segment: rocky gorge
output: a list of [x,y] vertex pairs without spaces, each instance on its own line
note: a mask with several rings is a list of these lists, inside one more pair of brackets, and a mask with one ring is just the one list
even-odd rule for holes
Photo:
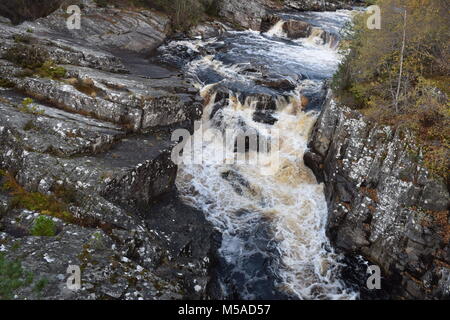
[[414,136],[407,130],[396,129],[371,122],[358,113],[336,102],[330,90],[319,118],[313,130],[310,142],[310,151],[305,154],[305,162],[312,168],[319,180],[324,182],[329,211],[327,233],[336,247],[353,256],[359,255],[382,268],[384,277],[383,286],[387,287],[390,295],[395,298],[415,299],[448,298],[449,292],[449,195],[446,183],[432,176],[424,166],[421,150],[414,141]]
[[[1,298],[28,299],[329,299],[377,298],[442,299],[450,296],[449,197],[446,185],[432,178],[420,164],[420,151],[408,133],[374,125],[357,113],[335,103],[326,82],[340,62],[335,49],[339,41],[339,29],[349,18],[352,1],[264,1],[220,1],[218,18],[193,27],[185,34],[173,33],[169,17],[161,12],[98,6],[94,1],[82,0],[82,30],[66,30],[67,13],[58,7],[71,1],[49,1],[45,6],[27,3],[26,10],[16,10],[17,1],[6,0],[0,8],[0,47],[0,162],[2,190],[0,194],[0,252],[3,261],[19,261],[18,286],[11,291],[0,291]],[[255,129],[259,137],[268,136],[271,128],[280,129],[287,144],[282,151],[283,168],[271,177],[263,178],[246,165],[223,166],[207,162],[205,166],[175,165],[171,159],[173,130],[183,128],[197,134],[196,120],[217,129]],[[366,263],[379,265],[384,272],[382,293],[365,292]],[[82,290],[68,290],[66,283],[68,265],[81,266]],[[53,236],[38,235],[35,228],[42,216],[49,217],[53,226]],[[209,159],[216,157],[216,141],[202,149]]]
[[[34,284],[42,280],[47,284],[40,290],[34,290],[33,285],[18,288],[13,295],[18,299],[156,299],[205,298],[209,264],[214,258],[218,236],[199,211],[185,205],[178,199],[174,186],[177,169],[170,159],[172,144],[163,128],[190,127],[192,122],[201,112],[201,100],[196,91],[178,72],[151,65],[139,53],[143,48],[150,50],[161,43],[168,34],[168,18],[149,12],[124,12],[114,9],[99,9],[93,4],[86,8],[86,33],[65,33],[65,12],[59,10],[45,18],[15,26],[1,22],[1,56],[10,56],[12,61],[1,59],[1,79],[11,84],[1,90],[1,149],[2,185],[9,185],[2,194],[0,250],[10,260],[19,260],[23,268],[34,275]],[[55,226],[54,237],[32,237],[32,227],[42,212],[50,216]],[[71,264],[80,266],[83,277],[83,290],[72,291],[65,288],[66,269]],[[50,74],[43,77],[35,76],[31,64],[42,65],[51,60],[47,70]],[[50,75],[56,69],[64,70],[64,80]],[[52,205],[59,208],[48,211]]]

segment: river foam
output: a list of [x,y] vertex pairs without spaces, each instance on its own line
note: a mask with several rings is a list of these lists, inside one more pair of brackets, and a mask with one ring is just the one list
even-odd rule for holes
[[[226,265],[222,270],[221,279],[225,297],[234,297],[248,299],[265,299],[285,297],[304,299],[355,299],[359,294],[346,288],[340,277],[341,259],[332,249],[326,236],[327,207],[322,184],[318,184],[312,172],[304,165],[303,156],[307,148],[307,142],[318,113],[302,109],[304,90],[321,90],[324,80],[330,77],[336,69],[340,58],[337,52],[331,48],[305,39],[294,42],[281,39],[280,26],[275,26],[276,30],[267,34],[251,32],[232,32],[221,40],[228,50],[211,55],[202,55],[186,64],[186,71],[195,80],[208,104],[205,108],[201,127],[196,130],[193,139],[213,128],[221,130],[231,129],[237,132],[244,127],[253,129],[261,136],[273,137],[275,131],[278,137],[277,153],[259,154],[255,150],[247,152],[249,157],[256,156],[265,157],[266,172],[261,175],[261,167],[244,162],[227,163],[229,155],[233,155],[234,140],[225,144],[220,135],[211,136],[201,144],[188,145],[184,155],[202,153],[202,164],[187,163],[180,165],[177,185],[185,201],[202,210],[223,235],[220,253]],[[280,94],[254,85],[256,77],[244,69],[261,65],[271,72],[287,77],[296,84],[296,89]],[[256,122],[253,116],[258,100],[258,95],[243,100],[239,97],[244,91],[248,94],[257,91],[276,95],[276,109],[272,114],[277,121],[273,126],[265,123]],[[218,87],[229,89],[228,101],[213,113],[217,105],[216,96]],[[188,44],[190,51],[216,43],[194,40]],[[322,19],[333,17],[333,13],[324,13]],[[343,13],[338,11],[339,19],[343,20]],[[230,152],[221,152],[225,148]]]

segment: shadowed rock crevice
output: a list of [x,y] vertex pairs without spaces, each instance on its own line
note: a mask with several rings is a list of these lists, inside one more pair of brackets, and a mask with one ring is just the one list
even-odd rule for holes
[[18,24],[26,20],[34,20],[41,17],[45,17],[59,8],[67,0],[3,0],[0,5],[0,15],[9,18],[13,24]]

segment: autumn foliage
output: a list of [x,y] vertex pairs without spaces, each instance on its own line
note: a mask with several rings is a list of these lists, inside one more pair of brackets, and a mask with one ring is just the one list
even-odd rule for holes
[[355,17],[352,25],[346,30],[341,50],[346,56],[333,81],[333,86],[340,101],[353,108],[358,109],[367,116],[384,124],[407,127],[414,131],[424,151],[425,163],[432,172],[447,179],[449,170],[450,112],[448,100],[450,83],[450,23],[449,2],[445,0],[379,0],[375,2],[381,9],[381,29],[369,29],[367,25],[368,13],[362,12]]

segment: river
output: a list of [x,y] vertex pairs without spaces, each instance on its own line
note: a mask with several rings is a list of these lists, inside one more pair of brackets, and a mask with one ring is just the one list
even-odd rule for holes
[[[180,167],[177,184],[184,201],[202,210],[223,236],[220,252],[221,258],[218,275],[224,298],[251,299],[356,299],[359,294],[346,286],[341,277],[342,257],[335,253],[326,236],[327,207],[322,184],[318,184],[311,170],[304,165],[303,158],[309,137],[325,94],[325,83],[335,72],[341,58],[337,50],[339,30],[351,19],[351,11],[341,10],[336,12],[288,13],[280,15],[281,20],[265,33],[250,31],[230,31],[216,38],[172,41],[159,50],[166,61],[180,66],[199,89],[206,102],[203,117],[184,153],[185,161]],[[246,150],[247,159],[236,160],[235,136],[225,141],[220,133],[245,131],[254,130],[258,140],[276,142],[276,152],[263,152],[251,148]],[[289,39],[283,26],[286,20],[306,21],[313,27],[306,38]],[[190,162],[193,154],[202,156],[202,162]],[[257,165],[249,161],[253,156],[263,161]]]

